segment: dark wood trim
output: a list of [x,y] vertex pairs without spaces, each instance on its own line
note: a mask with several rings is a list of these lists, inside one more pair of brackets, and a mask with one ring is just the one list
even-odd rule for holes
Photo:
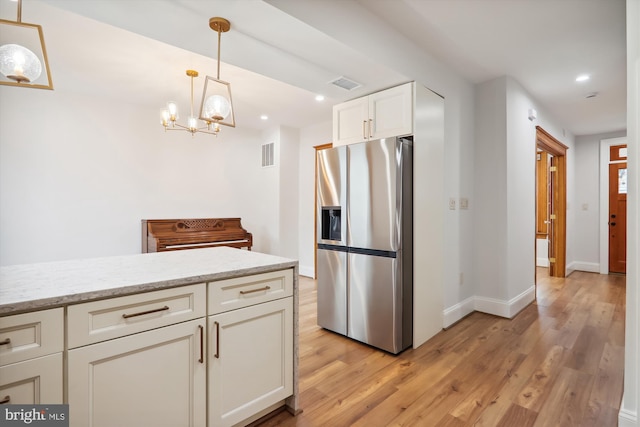
[[538,147],[556,156],[564,156],[569,148],[565,145],[555,138],[549,133],[539,126],[536,126],[536,139]]
[[551,214],[555,215],[555,219],[551,219],[552,223],[550,230],[551,245],[550,252],[555,260],[555,262],[550,262],[550,268],[549,272],[551,277],[565,277],[566,269],[566,153],[569,148],[539,126],[536,126],[536,141],[537,147],[553,155],[552,160],[552,166],[556,168],[552,180],[552,210]]
[[609,160],[610,162],[617,161],[625,161],[627,160],[627,156],[621,156],[620,153],[620,149],[624,148],[628,148],[626,144],[622,144],[620,145],[610,146],[610,156]]

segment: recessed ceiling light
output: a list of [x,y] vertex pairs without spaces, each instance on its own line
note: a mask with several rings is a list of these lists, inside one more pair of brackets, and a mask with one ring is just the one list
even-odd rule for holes
[[590,76],[586,74],[583,74],[576,77],[575,81],[578,82],[582,82],[586,81],[590,79]]
[[319,102],[324,101],[325,97],[322,95],[316,95],[315,100]]
[[263,114],[263,115],[260,116],[261,120],[268,120],[268,116]]

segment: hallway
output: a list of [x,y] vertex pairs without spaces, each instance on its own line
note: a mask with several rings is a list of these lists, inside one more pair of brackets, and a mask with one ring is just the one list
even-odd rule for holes
[[625,276],[575,272],[563,279],[547,277],[546,269],[538,268],[537,300],[511,320],[476,312],[436,336],[418,349],[392,356],[322,329],[316,325],[316,281],[300,276],[300,390],[302,413],[296,418],[283,411],[260,426],[364,426],[368,427],[400,425],[461,427],[466,426],[573,426],[616,427],[622,392],[624,360]]

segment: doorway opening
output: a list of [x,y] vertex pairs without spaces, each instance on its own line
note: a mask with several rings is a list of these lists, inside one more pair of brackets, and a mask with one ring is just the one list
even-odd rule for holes
[[626,230],[627,154],[626,137],[601,140],[600,145],[600,274],[616,273],[621,274],[626,274]]
[[565,277],[566,273],[566,154],[568,147],[560,142],[539,126],[536,126],[536,213],[536,265],[540,264],[538,258],[538,240],[547,241],[546,258],[550,277]]

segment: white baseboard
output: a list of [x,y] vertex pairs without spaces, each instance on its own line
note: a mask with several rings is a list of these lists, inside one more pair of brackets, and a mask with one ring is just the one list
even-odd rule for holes
[[443,315],[443,327],[447,328],[460,320],[466,316],[474,311],[474,298],[470,297],[459,303],[451,307],[444,310]]
[[468,298],[461,302],[443,311],[444,327],[445,329],[474,311],[479,311],[485,313],[507,318],[512,318],[528,305],[535,300],[535,287],[534,285],[509,301],[501,300],[476,296]]
[[299,275],[311,278],[315,278],[314,275],[314,267],[312,266],[300,266],[299,264]]
[[566,266],[568,271],[579,271],[599,273],[600,271],[600,265],[599,263],[575,261]]
[[628,411],[624,409],[620,409],[618,417],[618,427],[637,427],[640,425],[638,422],[638,414],[635,412]]
[[517,296],[508,301],[500,300],[491,298],[479,297],[474,297],[475,305],[475,310],[507,318],[512,318],[529,304],[535,300],[535,286],[532,286]]

